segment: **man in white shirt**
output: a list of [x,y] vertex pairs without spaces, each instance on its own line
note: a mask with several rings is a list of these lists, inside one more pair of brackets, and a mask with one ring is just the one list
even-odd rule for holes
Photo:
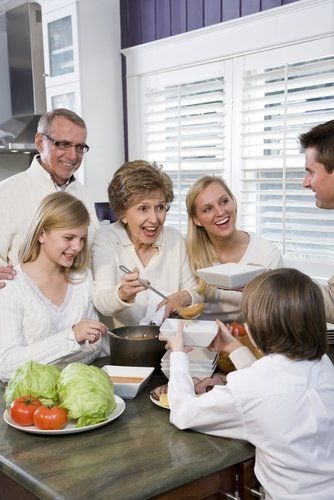
[[[12,267],[18,264],[19,249],[36,209],[42,198],[54,191],[63,190],[75,196],[85,203],[91,217],[90,240],[94,231],[98,226],[94,205],[90,200],[87,190],[73,175],[80,166],[84,155],[89,149],[86,143],[87,131],[85,123],[81,117],[69,110],[60,108],[47,113],[40,118],[35,139],[35,144],[39,154],[35,156],[29,168],[24,172],[15,175],[0,182],[0,214],[1,218],[0,241],[0,280],[13,279],[15,272]],[[0,288],[5,287],[5,282],[0,282]]]
[[[300,144],[305,154],[305,168],[306,172],[303,183],[303,186],[312,190],[315,194],[315,205],[320,208],[334,210],[334,119],[325,123],[317,125],[310,130],[299,137]],[[326,286],[321,287],[325,303],[326,315],[327,322],[334,322],[334,275],[329,280]]]

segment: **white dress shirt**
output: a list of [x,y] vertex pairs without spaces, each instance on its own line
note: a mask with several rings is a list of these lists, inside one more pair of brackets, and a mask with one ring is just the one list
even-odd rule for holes
[[282,500],[334,500],[334,367],[326,354],[318,361],[294,361],[283,355],[275,354],[266,356],[254,362],[251,367],[242,369],[228,374],[226,386],[216,386],[209,392],[197,397],[194,392],[194,385],[190,376],[188,356],[182,352],[172,352],[170,357],[171,371],[168,387],[168,397],[171,410],[170,421],[180,429],[192,428],[197,431],[218,436],[234,438],[250,441],[256,448],[255,473],[265,490],[267,499]]

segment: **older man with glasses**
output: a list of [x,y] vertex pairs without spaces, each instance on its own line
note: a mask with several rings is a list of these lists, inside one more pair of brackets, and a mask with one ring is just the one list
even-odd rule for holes
[[[87,131],[85,123],[81,117],[68,109],[56,109],[40,117],[35,138],[36,149],[40,152],[34,158],[29,168],[24,172],[15,175],[0,182],[0,215],[1,219],[0,242],[0,280],[11,279],[16,275],[12,267],[18,264],[19,248],[38,205],[45,196],[55,191],[66,191],[83,201],[89,211],[91,220],[90,239],[94,230],[98,225],[94,205],[89,199],[87,189],[75,178],[74,174],[81,165],[84,153],[89,152],[89,147],[86,143]],[[0,288],[4,286],[4,282],[0,282]]]

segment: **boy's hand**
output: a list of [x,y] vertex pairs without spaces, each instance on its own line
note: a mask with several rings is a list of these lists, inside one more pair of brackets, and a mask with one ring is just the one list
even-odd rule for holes
[[232,332],[232,328],[226,325],[222,322],[217,319],[216,321],[219,327],[217,335],[210,345],[209,344],[208,350],[212,351],[221,352],[225,352],[230,353],[243,345],[233,336]]
[[192,348],[190,347],[185,347],[184,344],[183,331],[183,327],[184,325],[182,320],[180,320],[177,327],[177,331],[175,335],[171,335],[167,338],[160,334],[159,337],[160,340],[164,340],[167,342],[166,345],[166,349],[170,349],[172,352],[179,351],[184,352],[188,352],[192,350]]

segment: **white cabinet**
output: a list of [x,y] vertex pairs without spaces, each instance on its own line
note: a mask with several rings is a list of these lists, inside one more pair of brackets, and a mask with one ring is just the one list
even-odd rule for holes
[[41,0],[42,10],[43,38],[45,73],[45,84],[48,110],[63,107],[70,109],[80,114],[81,112],[80,77],[77,20],[77,2],[72,0],[66,2],[63,0],[55,0],[51,2],[47,0]]

